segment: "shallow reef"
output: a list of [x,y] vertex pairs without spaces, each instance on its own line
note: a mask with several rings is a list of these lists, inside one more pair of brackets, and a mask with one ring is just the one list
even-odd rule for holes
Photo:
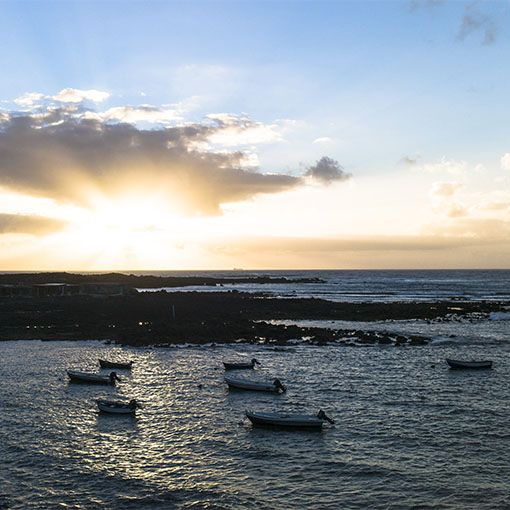
[[455,302],[347,303],[332,302],[319,299],[275,299],[263,294],[247,294],[234,291],[224,292],[137,292],[133,290],[122,296],[106,296],[98,297],[81,295],[50,297],[0,297],[0,340],[32,339],[51,340],[70,340],[103,339],[123,345],[168,345],[184,343],[231,343],[240,341],[281,345],[303,341],[320,345],[333,342],[351,345],[385,344],[398,346],[427,344],[431,338],[415,335],[407,337],[386,331],[308,327],[270,323],[274,320],[339,320],[357,322],[404,320],[447,320],[467,318],[507,310],[509,302]]

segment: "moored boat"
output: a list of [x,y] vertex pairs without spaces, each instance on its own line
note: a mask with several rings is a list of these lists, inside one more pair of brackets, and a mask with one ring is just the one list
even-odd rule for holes
[[131,369],[132,367],[133,361],[125,362],[116,362],[100,359],[99,358],[99,363],[102,368],[108,368],[127,369]]
[[492,360],[455,360],[446,358],[446,361],[450,368],[455,369],[488,369],[492,368]]
[[260,362],[254,358],[248,362],[223,362],[225,370],[240,369],[252,369],[254,368],[256,364],[260,365]]
[[275,413],[259,412],[245,411],[246,415],[253,425],[258,426],[270,426],[277,427],[298,428],[321,429],[326,421],[334,425],[334,421],[330,418],[320,409],[316,415],[284,414]]
[[96,402],[98,407],[100,411],[107,413],[116,414],[134,414],[137,408],[143,407],[133,399],[128,403],[126,403],[115,401],[110,401],[101,399],[97,399]]
[[120,379],[117,375],[113,370],[109,375],[95,374],[87,373],[76,371],[67,370],[67,373],[72,382],[82,382],[92,384],[115,384],[116,381],[120,381]]
[[244,379],[235,378],[230,376],[225,376],[225,380],[229,387],[232,388],[244,390],[261,391],[277,393],[286,391],[286,388],[277,377],[273,382],[266,382],[252,381]]

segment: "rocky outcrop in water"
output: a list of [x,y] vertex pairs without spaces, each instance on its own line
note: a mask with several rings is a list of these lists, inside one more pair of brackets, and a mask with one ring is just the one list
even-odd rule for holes
[[455,317],[464,317],[504,310],[507,303],[486,302],[385,303],[335,303],[317,299],[270,299],[266,296],[231,292],[212,293],[182,292],[168,293],[163,291],[99,297],[77,295],[50,297],[18,297],[0,298],[0,340],[28,339],[59,340],[107,339],[124,345],[163,345],[185,343],[231,343],[240,341],[281,345],[303,340],[319,345],[332,342],[353,345],[387,344],[392,345],[422,345],[431,340],[427,337],[415,336],[405,337],[386,331],[375,332],[359,329],[347,330],[306,327],[291,325],[271,324],[271,320],[298,320],[389,321],[387,330],[391,330],[391,320],[407,320],[412,319],[437,320],[455,313]]

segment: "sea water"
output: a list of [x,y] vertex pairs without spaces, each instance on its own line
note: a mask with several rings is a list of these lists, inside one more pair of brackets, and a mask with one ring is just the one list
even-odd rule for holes
[[[226,292],[234,290],[253,293],[262,292],[276,298],[308,298],[312,297],[341,302],[377,302],[426,301],[439,299],[486,300],[510,300],[510,270],[380,270],[376,271],[364,270],[323,270],[321,271],[267,271],[263,272],[245,271],[208,271],[194,272],[170,271],[155,273],[160,276],[197,276],[221,278],[241,279],[262,277],[287,278],[288,283],[268,283],[248,282],[230,283],[214,286],[190,286],[175,288],[165,288],[169,291],[218,292]],[[307,278],[310,282],[299,282]],[[145,291],[158,289],[140,289]]]
[[[507,312],[463,319],[454,316],[439,321],[383,321],[359,326],[399,331],[415,331],[433,338],[432,344],[417,347],[314,345],[298,344],[286,347],[236,344],[174,347],[164,349],[115,347],[98,341],[74,342],[7,341],[0,344],[0,508],[32,509],[288,509],[292,508],[343,509],[510,509],[510,445],[508,389],[510,385],[510,320]],[[244,416],[245,409],[313,415],[320,407],[336,421],[319,432],[255,429]],[[227,390],[222,361],[254,358],[261,362],[261,368],[236,373],[255,380],[281,379],[289,390],[281,395]],[[99,369],[98,358],[134,360],[133,371],[119,371],[122,381],[113,388],[69,383],[66,369],[110,373]],[[97,398],[137,400],[143,405],[135,417],[100,415],[94,402]],[[450,371],[444,361],[446,357],[466,359],[484,357],[495,361],[491,371]],[[482,292],[505,294],[493,272],[494,288],[478,283],[464,293],[477,300]],[[462,284],[457,281],[457,295],[462,292]]]

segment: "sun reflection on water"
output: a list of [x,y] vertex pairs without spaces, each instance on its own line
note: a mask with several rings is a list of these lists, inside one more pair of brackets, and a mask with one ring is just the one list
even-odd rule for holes
[[[264,346],[231,346],[158,349],[125,349],[96,342],[7,342],[0,345],[4,362],[0,384],[0,452],[6,460],[8,487],[21,486],[22,499],[16,503],[13,489],[9,491],[12,508],[38,508],[42,499],[51,507],[62,503],[79,508],[160,508],[277,509],[313,507],[332,509],[341,507],[364,508],[380,504],[390,506],[401,497],[409,508],[431,500],[437,508],[447,508],[436,495],[439,489],[448,494],[453,483],[462,488],[471,480],[491,479],[492,502],[503,496],[507,453],[506,437],[492,432],[505,429],[510,406],[498,398],[509,381],[505,361],[510,358],[503,345],[492,345],[501,367],[484,377],[452,374],[444,367],[430,368],[456,346],[430,346],[417,349],[294,347],[275,352]],[[322,406],[338,423],[320,433],[254,429],[243,416],[246,408],[312,413]],[[262,367],[243,376],[264,380],[277,373],[289,390],[281,395],[227,391],[221,361],[241,354],[254,355],[263,362]],[[85,371],[107,373],[96,361],[107,354],[136,360],[131,371],[119,371],[122,381],[114,387],[69,384],[65,370],[71,367]],[[127,400],[134,398],[144,406],[133,416],[112,416],[98,412],[96,398]],[[447,459],[451,460],[448,478],[440,467]],[[463,461],[466,450],[471,454],[470,462]],[[413,488],[403,496],[402,487]],[[476,409],[475,417],[466,409]]]

